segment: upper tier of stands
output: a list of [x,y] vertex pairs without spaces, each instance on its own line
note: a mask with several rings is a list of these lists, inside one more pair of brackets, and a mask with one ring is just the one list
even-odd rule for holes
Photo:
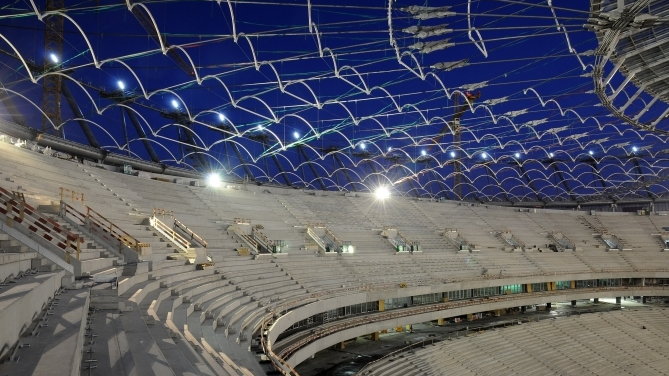
[[[286,240],[290,257],[275,260],[289,269],[298,255],[313,257],[314,251],[306,234],[306,225],[324,224],[340,239],[353,242],[356,251],[335,264],[353,273],[361,283],[376,283],[371,278],[374,273],[358,272],[350,266],[359,260],[364,263],[367,257],[376,257],[381,264],[386,257],[397,256],[391,245],[378,234],[386,227],[396,228],[407,238],[421,242],[422,254],[411,259],[392,259],[396,265],[413,264],[422,272],[420,280],[449,280],[478,278],[482,275],[520,275],[549,273],[561,270],[607,271],[652,269],[666,259],[656,234],[669,224],[668,216],[643,216],[627,213],[599,213],[596,217],[600,227],[624,241],[627,248],[622,252],[609,252],[599,236],[583,219],[587,212],[546,210],[520,211],[510,208],[449,202],[432,202],[395,198],[382,202],[363,194],[353,197],[335,192],[318,192],[314,195],[291,189],[261,187],[253,185],[229,184],[227,188],[216,189],[178,184],[116,173],[95,167],[49,157],[1,143],[0,147],[7,161],[0,166],[1,181],[6,188],[23,192],[29,202],[47,204],[59,201],[60,188],[82,193],[86,204],[98,211],[140,240],[149,242],[155,247],[153,260],[158,260],[171,250],[160,251],[164,246],[144,224],[154,208],[163,208],[173,211],[178,218],[210,243],[209,253],[217,262],[236,255],[233,250],[240,245],[226,230],[235,218],[245,218],[264,227],[264,232],[273,240]],[[552,232],[564,233],[576,245],[577,252],[551,255],[547,245]],[[461,254],[442,235],[445,229],[454,229],[480,252]],[[499,232],[509,232],[525,246],[525,252],[515,252],[498,236]],[[449,268],[435,269],[433,261],[438,259]],[[456,269],[452,266],[465,263],[466,267]]]

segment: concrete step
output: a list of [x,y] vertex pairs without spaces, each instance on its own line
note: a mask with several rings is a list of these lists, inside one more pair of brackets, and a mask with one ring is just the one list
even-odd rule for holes
[[117,259],[115,258],[93,258],[95,259],[83,260],[81,262],[81,270],[82,274],[88,274],[93,275],[101,271],[110,269],[114,266]]

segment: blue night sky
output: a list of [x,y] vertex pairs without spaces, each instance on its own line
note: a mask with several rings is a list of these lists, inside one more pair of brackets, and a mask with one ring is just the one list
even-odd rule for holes
[[[0,85],[19,113],[13,113],[9,106],[0,107],[2,117],[85,144],[91,143],[82,130],[89,126],[97,144],[110,151],[201,171],[220,171],[224,176],[327,190],[368,191],[385,184],[399,195],[490,201],[556,201],[593,198],[606,193],[622,198],[655,197],[666,194],[666,123],[658,124],[659,133],[639,130],[611,115],[593,92],[593,67],[598,38],[583,26],[588,20],[588,2],[495,0],[438,2],[317,0],[283,1],[65,1],[65,8],[47,13],[43,0],[5,1],[0,10]],[[51,124],[38,109],[42,99],[42,83],[46,76],[60,76],[84,118],[80,118],[63,97],[61,124]],[[45,48],[44,30],[49,18],[63,18],[63,48],[54,64]],[[610,79],[613,88],[626,78],[619,73]],[[457,113],[460,118],[459,133],[452,124]],[[657,182],[641,190],[642,182]]]

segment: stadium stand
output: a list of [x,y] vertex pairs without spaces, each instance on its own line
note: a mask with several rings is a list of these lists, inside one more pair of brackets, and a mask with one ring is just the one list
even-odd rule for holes
[[[319,350],[353,337],[413,323],[515,307],[595,297],[666,296],[669,271],[668,254],[653,234],[669,225],[668,216],[509,208],[445,201],[441,202],[396,198],[381,204],[369,195],[305,191],[232,182],[219,189],[206,187],[198,180],[143,173],[133,177],[94,163],[60,159],[0,142],[4,160],[0,165],[0,186],[3,190],[3,232],[0,238],[2,279],[15,280],[10,289],[0,288],[1,315],[14,326],[3,326],[3,360],[0,375],[37,371],[64,349],[89,374],[258,375],[276,371],[296,375],[295,366]],[[269,239],[286,241],[282,253],[240,252],[246,245],[231,228],[242,218],[260,226]],[[170,228],[211,258],[198,263],[180,253],[178,244],[149,224],[157,209],[171,213],[188,231],[166,220]],[[491,362],[467,370],[470,358],[453,356],[436,363],[438,349],[412,359],[417,370],[445,366],[475,374],[495,369]],[[319,223],[356,248],[353,254],[321,253],[306,229]],[[391,227],[421,244],[420,252],[398,252],[380,233]],[[47,337],[45,329],[34,338],[43,317],[68,321],[67,334]],[[509,372],[521,369],[543,371],[539,352],[526,361],[507,365]],[[461,250],[447,237],[448,229],[454,229],[474,248]],[[612,233],[626,245],[619,250],[609,250],[600,237]],[[565,357],[582,368],[590,355],[575,349]],[[502,339],[486,333],[491,343],[473,343],[477,351],[501,346]],[[376,364],[379,374],[404,374],[393,365]],[[556,231],[575,245],[572,250],[555,243]],[[53,343],[62,343],[57,354],[46,350],[40,358],[32,350],[55,348]],[[51,372],[72,373],[68,365],[58,363]],[[544,323],[528,326],[541,333]],[[453,350],[467,348],[454,340]],[[623,316],[628,322],[647,319]],[[583,348],[590,339],[578,337]],[[57,308],[46,308],[57,299]],[[620,324],[619,331],[632,330]]]

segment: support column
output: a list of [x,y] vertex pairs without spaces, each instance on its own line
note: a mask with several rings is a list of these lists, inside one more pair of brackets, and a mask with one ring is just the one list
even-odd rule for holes
[[526,306],[521,306],[520,309],[521,309],[521,313],[525,313],[526,311]]
[[346,346],[346,343],[345,342],[341,342],[336,345],[335,346],[337,350],[344,350]]
[[572,300],[571,302],[571,306],[574,307],[575,307],[577,302],[575,301],[577,300]]
[[551,308],[551,303],[549,302],[550,303],[546,303],[546,311],[549,311]]
[[621,297],[616,297],[616,305],[620,305],[621,303]]
[[379,312],[381,312],[385,311],[385,300],[379,300],[378,302]]
[[599,298],[594,298],[593,301],[595,303],[599,303]]
[[373,341],[379,341],[380,339],[380,332],[377,331],[370,334],[370,340]]
[[641,299],[643,304],[646,304],[647,302],[647,298],[646,296],[642,296],[642,297]]
[[445,324],[445,319],[443,318],[438,318],[437,321],[437,325],[440,326],[444,326]]

